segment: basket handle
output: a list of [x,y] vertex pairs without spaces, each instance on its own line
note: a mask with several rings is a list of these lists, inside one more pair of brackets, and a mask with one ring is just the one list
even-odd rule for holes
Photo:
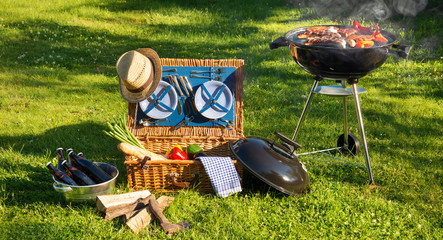
[[186,181],[180,182],[179,181],[178,183],[177,178],[179,175],[178,173],[169,173],[168,176],[171,180],[173,185],[180,188],[187,188],[195,186],[199,181],[199,179],[201,175],[200,173],[197,173],[191,174],[195,177],[189,182],[184,182]]

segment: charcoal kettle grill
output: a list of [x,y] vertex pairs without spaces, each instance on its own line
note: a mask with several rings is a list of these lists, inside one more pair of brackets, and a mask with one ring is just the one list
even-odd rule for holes
[[[365,133],[359,98],[359,94],[367,92],[366,90],[356,86],[360,79],[375,69],[381,66],[386,60],[389,54],[393,54],[403,58],[407,58],[411,47],[405,46],[395,45],[396,37],[391,33],[384,31],[380,31],[383,36],[388,39],[387,43],[379,44],[366,48],[345,48],[317,45],[305,45],[303,40],[297,38],[298,34],[305,32],[308,27],[304,27],[291,30],[281,37],[273,41],[270,45],[270,49],[274,49],[283,46],[288,47],[293,58],[300,67],[307,72],[313,75],[314,81],[291,141],[295,141],[309,109],[314,93],[343,98],[343,111],[344,133],[340,135],[337,141],[337,148],[325,149],[317,152],[328,151],[336,149],[342,152],[345,150],[355,156],[360,153],[360,144],[356,136],[348,132],[347,111],[347,96],[353,96],[365,159],[365,163],[369,178],[369,183],[374,185],[374,182]],[[342,85],[334,85],[318,86],[323,79],[331,79]],[[329,27],[348,28],[353,26],[341,25],[333,25]],[[306,155],[311,153],[296,154],[296,156]],[[347,88],[346,84],[350,84],[351,88]]]

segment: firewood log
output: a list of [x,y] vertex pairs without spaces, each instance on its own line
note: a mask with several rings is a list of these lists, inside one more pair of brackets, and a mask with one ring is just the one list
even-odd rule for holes
[[110,220],[116,217],[129,213],[133,212],[135,210],[140,209],[144,207],[148,204],[150,198],[156,198],[147,190],[144,191],[140,191],[121,194],[107,195],[101,195],[96,197],[96,203],[97,211],[105,214],[105,220]]
[[[151,212],[148,206],[145,207],[139,210],[134,211],[134,212],[126,222],[126,226],[130,229],[135,233],[137,233],[142,229],[148,225],[153,221],[155,217]],[[174,197],[162,196],[161,197],[157,199],[161,211],[163,211],[170,204],[171,204],[174,199]]]

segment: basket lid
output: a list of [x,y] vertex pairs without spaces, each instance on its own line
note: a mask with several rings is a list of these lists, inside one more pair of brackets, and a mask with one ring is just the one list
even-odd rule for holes
[[[144,106],[134,103],[128,103],[128,127],[135,136],[149,138],[158,137],[207,138],[230,139],[236,139],[244,137],[243,132],[243,77],[244,61],[240,59],[181,59],[161,58],[161,62],[164,78],[170,75],[187,76],[192,85],[193,91],[189,91],[190,96],[186,94],[184,82],[165,82],[172,86],[171,90],[164,97],[166,107],[159,104],[153,108],[153,99]],[[206,106],[210,99],[207,91],[218,104]],[[185,119],[185,124],[177,128],[177,119]],[[183,72],[200,72],[192,76]],[[158,88],[163,89],[167,88],[168,84],[163,84]],[[209,69],[210,72],[201,73],[202,68]],[[191,112],[192,119],[184,113]],[[181,115],[178,107],[179,102],[181,106]],[[141,120],[146,120],[145,124],[140,124]],[[162,96],[160,92],[160,96],[154,95],[157,99]],[[223,67],[221,72],[215,71]],[[158,111],[155,115],[154,109]],[[173,89],[176,95],[172,94]],[[172,114],[168,116],[172,110]],[[206,88],[207,92],[202,87]]]

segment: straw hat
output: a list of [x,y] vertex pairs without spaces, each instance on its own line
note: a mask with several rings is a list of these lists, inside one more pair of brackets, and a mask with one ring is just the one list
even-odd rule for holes
[[118,60],[116,64],[117,72],[119,76],[119,81],[120,93],[125,100],[131,103],[137,103],[146,99],[154,92],[158,85],[161,78],[162,70],[160,59],[157,53],[153,49],[147,48],[140,48],[140,49],[129,51],[123,54]]

